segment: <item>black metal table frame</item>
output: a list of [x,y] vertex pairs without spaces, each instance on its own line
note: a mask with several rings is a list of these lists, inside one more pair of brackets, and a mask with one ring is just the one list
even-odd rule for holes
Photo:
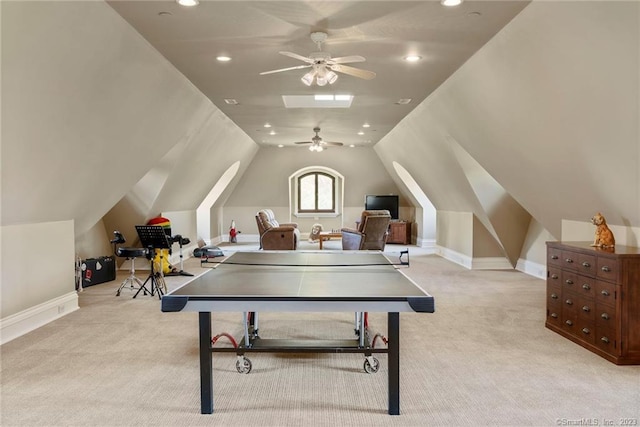
[[213,352],[234,352],[238,353],[251,352],[267,352],[276,353],[281,352],[300,351],[318,353],[330,353],[341,352],[370,354],[371,353],[388,353],[388,414],[393,415],[400,415],[399,394],[399,312],[387,312],[387,348],[379,349],[355,347],[313,347],[315,348],[289,346],[280,349],[272,348],[258,348],[244,347],[240,349],[228,348],[214,349],[212,343],[212,312],[199,312],[199,344],[200,366],[201,402],[201,414],[210,414],[214,412],[213,375]]

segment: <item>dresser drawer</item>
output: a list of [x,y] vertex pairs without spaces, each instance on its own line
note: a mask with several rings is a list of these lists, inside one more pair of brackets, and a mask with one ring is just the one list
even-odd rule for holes
[[575,287],[577,292],[583,295],[587,295],[592,298],[595,296],[595,278],[589,277],[582,275],[578,275],[576,279],[576,285]]
[[594,344],[596,339],[596,330],[593,322],[579,322],[576,330],[576,336],[577,336],[586,342],[591,343],[589,344]]
[[616,307],[605,304],[599,303],[596,304],[595,316],[594,317],[599,328],[615,329],[617,321],[617,316],[615,308]]
[[619,269],[618,260],[605,257],[597,257],[597,267],[596,274],[597,278],[605,279],[606,280],[617,281]]
[[578,313],[578,318],[582,319],[587,321],[594,322],[596,318],[596,307],[593,299],[581,296],[577,300],[576,312]]
[[561,278],[562,288],[564,291],[575,292],[577,289],[578,275],[576,271],[563,270],[561,274]]
[[577,270],[578,268],[579,253],[571,251],[563,250],[561,257],[561,263],[563,268],[568,269]]
[[611,283],[598,280],[595,283],[595,296],[596,304],[601,305],[607,305],[615,307],[617,295],[617,286]]
[[562,278],[562,271],[560,268],[551,266],[549,268],[548,266],[547,284],[551,286],[556,286],[560,287]]
[[596,274],[596,255],[591,255],[579,253],[578,256],[577,269],[580,274],[595,276]]
[[550,307],[547,308],[547,320],[546,318],[547,323],[551,324],[557,327],[561,327],[561,315],[560,306],[558,306],[557,309]]
[[598,325],[597,324],[594,344],[599,348],[611,354],[615,354],[618,347],[617,342],[615,329],[603,328]]
[[547,251],[547,263],[548,265],[563,266],[562,253],[561,249],[549,247]]
[[556,305],[560,306],[561,304],[560,296],[561,296],[561,289],[559,285],[555,285],[549,284],[547,287],[547,304],[550,305]]

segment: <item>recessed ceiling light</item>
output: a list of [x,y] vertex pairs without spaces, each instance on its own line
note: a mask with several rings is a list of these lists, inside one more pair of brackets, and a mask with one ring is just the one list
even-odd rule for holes
[[455,6],[459,5],[464,1],[462,0],[441,0],[441,4],[444,6]]
[[176,2],[182,6],[186,6],[188,7],[195,6],[199,4],[199,0],[176,0]]
[[157,14],[160,16],[171,16],[172,14],[170,12],[164,11],[162,11]]
[[228,56],[220,55],[222,56],[217,56],[216,59],[220,62],[227,62],[231,60],[232,59]]
[[268,123],[265,123],[264,126],[265,128],[269,128],[272,126]]
[[416,62],[422,59],[422,57],[417,55],[409,55],[403,58],[408,62]]
[[350,148],[354,148],[355,146],[355,144],[350,144],[349,146]]
[[271,135],[275,135],[277,133],[273,130],[272,130],[268,133]]
[[229,105],[237,105],[238,103],[238,101],[234,99],[224,99],[224,102]]
[[282,148],[285,146],[282,144],[278,144],[278,148]]
[[364,135],[364,132],[362,131],[360,131],[356,134],[360,135]]
[[362,127],[367,128],[371,127],[370,126],[370,124],[366,123],[365,122],[362,126]]

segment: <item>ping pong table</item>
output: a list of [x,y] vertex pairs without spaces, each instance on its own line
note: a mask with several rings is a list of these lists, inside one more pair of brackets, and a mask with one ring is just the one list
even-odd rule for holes
[[[249,373],[251,366],[243,354],[251,352],[311,352],[318,353],[339,352],[362,353],[365,357],[365,371],[372,374],[378,370],[377,360],[372,357],[372,353],[386,353],[388,366],[388,412],[392,415],[399,415],[399,312],[414,312],[433,313],[435,309],[434,298],[422,289],[402,272],[403,266],[408,266],[408,260],[395,263],[380,252],[366,251],[324,251],[320,252],[290,251],[258,251],[254,252],[236,252],[216,265],[211,270],[162,297],[161,308],[163,312],[191,311],[199,313],[200,376],[201,386],[201,414],[213,414],[213,352],[236,352],[238,359],[236,366],[239,372]],[[254,314],[259,312],[354,312],[360,329],[356,331],[357,338],[346,340],[302,340],[263,339],[258,336]],[[215,312],[244,312],[245,335],[239,346],[218,348],[213,347],[211,316]],[[367,312],[387,312],[387,348],[375,348],[375,341],[368,334],[364,320]]]

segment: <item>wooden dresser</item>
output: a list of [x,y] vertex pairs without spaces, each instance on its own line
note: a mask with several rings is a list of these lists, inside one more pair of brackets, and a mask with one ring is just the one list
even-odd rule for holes
[[616,364],[640,364],[640,248],[616,245],[615,249],[597,249],[590,246],[590,242],[547,242],[547,298],[546,327]]

